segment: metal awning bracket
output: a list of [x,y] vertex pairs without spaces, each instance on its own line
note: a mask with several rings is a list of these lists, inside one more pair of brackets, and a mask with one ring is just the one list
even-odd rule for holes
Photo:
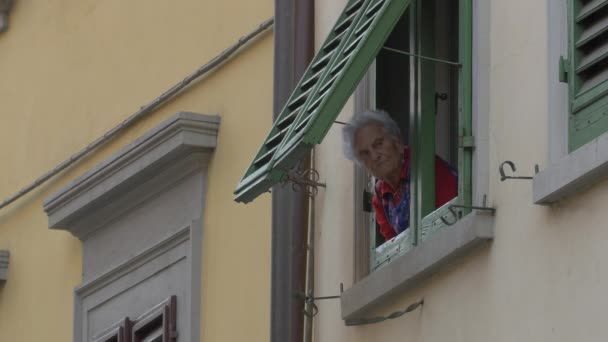
[[322,187],[325,188],[327,184],[319,182],[320,177],[319,173],[316,169],[312,168],[301,168],[297,167],[289,171],[287,177],[286,181],[292,183],[292,189],[297,192],[302,191],[306,193],[310,197],[315,197],[318,193],[318,187]]

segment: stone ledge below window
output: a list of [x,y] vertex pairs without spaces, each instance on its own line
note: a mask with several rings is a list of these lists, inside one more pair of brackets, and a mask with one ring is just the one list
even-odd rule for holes
[[393,295],[402,293],[408,289],[419,284],[449,262],[482,244],[492,240],[494,235],[494,216],[478,213],[471,213],[453,225],[437,233],[408,253],[393,260],[386,266],[372,273],[341,294],[341,301],[342,319],[347,320],[363,318],[366,313],[387,301]]
[[608,174],[608,134],[604,134],[587,144],[562,158],[534,176],[533,183],[533,199],[535,204],[542,204],[547,205],[582,191],[601,180],[606,178]]

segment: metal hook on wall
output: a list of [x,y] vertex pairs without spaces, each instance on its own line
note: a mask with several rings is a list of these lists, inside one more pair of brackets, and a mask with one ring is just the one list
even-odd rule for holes
[[495,215],[496,209],[492,207],[486,207],[486,195],[483,196],[482,206],[471,206],[459,205],[453,204],[448,206],[448,210],[451,214],[454,220],[450,222],[443,216],[440,217],[441,221],[446,225],[450,226],[455,224],[461,217],[461,213],[454,210],[454,208],[471,209],[471,210],[488,211],[491,215]]
[[450,226],[454,224],[458,221],[459,217],[459,213],[456,212],[451,205],[447,207],[449,208],[448,209],[454,219],[453,221],[449,221],[443,216],[440,217],[441,221],[446,225]]
[[[516,169],[515,164],[511,161],[507,160],[500,164],[499,169],[499,171],[501,178],[500,180],[503,181],[509,179],[532,179],[535,177],[525,176],[507,176],[504,169],[505,165],[508,165],[513,173],[517,170]],[[539,167],[536,163],[535,168],[535,173],[536,175],[539,171]]]

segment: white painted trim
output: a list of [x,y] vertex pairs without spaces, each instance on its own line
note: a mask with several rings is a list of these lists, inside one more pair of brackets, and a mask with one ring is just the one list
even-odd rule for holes
[[490,122],[489,116],[490,110],[490,89],[491,43],[490,39],[491,23],[491,1],[483,0],[473,0],[472,17],[473,22],[472,63],[472,127],[475,140],[475,147],[472,157],[472,197],[473,205],[481,205],[486,194],[491,199],[489,192],[490,138],[489,140]]
[[[104,302],[113,296],[140,282],[151,274],[154,274],[182,260],[187,257],[190,270],[189,274],[191,278],[189,288],[190,298],[186,303],[182,302],[177,305],[186,305],[190,314],[187,318],[178,317],[178,320],[189,320],[190,332],[181,336],[189,336],[190,341],[198,341],[200,337],[200,321],[202,261],[202,239],[203,233],[202,220],[193,220],[191,224],[178,230],[155,245],[136,255],[132,258],[112,268],[96,278],[81,285],[74,290],[74,324],[73,331],[74,341],[85,341],[87,329],[86,322],[86,314],[83,302],[85,298],[103,289],[144,266],[160,256],[167,253],[184,242],[190,242],[189,254],[185,255],[177,254],[165,263],[155,265],[142,276],[119,288],[114,289],[108,294],[97,300],[95,306]],[[116,327],[111,325],[110,330]],[[99,334],[107,333],[104,331]]]
[[[201,329],[202,284],[202,276],[203,272],[202,261],[202,247],[204,232],[202,219],[198,219],[193,221],[190,228],[190,264],[191,269],[190,272],[190,299],[188,304],[190,307],[190,328],[191,326],[190,337],[190,341],[200,341]],[[206,196],[203,197],[203,208],[207,207],[205,201]]]
[[[191,226],[183,228],[151,247],[94,279],[77,287],[74,291],[75,310],[74,315],[74,341],[86,341],[86,334],[88,330],[87,323],[87,313],[88,309],[83,306],[84,299],[94,294],[119,280],[125,276],[132,273],[156,258],[170,251],[174,248],[190,239],[191,231]],[[140,282],[151,274],[156,273],[183,259],[186,255],[178,256],[178,259],[172,258],[170,262],[161,264],[148,271],[142,276],[136,279],[132,279],[131,283],[136,283]],[[92,306],[94,307],[132,286],[134,284],[123,284],[123,286],[113,291],[97,302]]]
[[547,0],[548,47],[547,61],[548,89],[548,157],[550,165],[557,162],[568,153],[568,84],[559,82],[559,62],[560,56],[568,56],[567,0]]
[[139,268],[155,258],[165,253],[181,243],[190,239],[190,234],[191,226],[187,226],[180,229],[180,230],[142,252],[122,263],[113,267],[101,275],[77,287],[75,291],[80,297],[85,297],[112,283]]
[[581,192],[600,181],[608,178],[608,133],[605,133],[582,147],[567,155],[535,175],[533,181],[533,198],[535,204],[551,204],[569,196]]

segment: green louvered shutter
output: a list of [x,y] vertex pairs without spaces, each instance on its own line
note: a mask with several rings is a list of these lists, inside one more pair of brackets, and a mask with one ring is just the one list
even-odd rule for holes
[[273,126],[268,136],[235,191],[235,200],[241,202],[249,202],[275,184],[285,180],[289,171],[314,145],[321,142],[347,100],[388,36],[401,15],[411,0],[351,0],[347,4],[320,50],[313,59]]
[[569,151],[574,150],[608,130],[608,5],[608,0],[569,0],[569,44],[570,50],[569,73],[568,78],[570,94]]

